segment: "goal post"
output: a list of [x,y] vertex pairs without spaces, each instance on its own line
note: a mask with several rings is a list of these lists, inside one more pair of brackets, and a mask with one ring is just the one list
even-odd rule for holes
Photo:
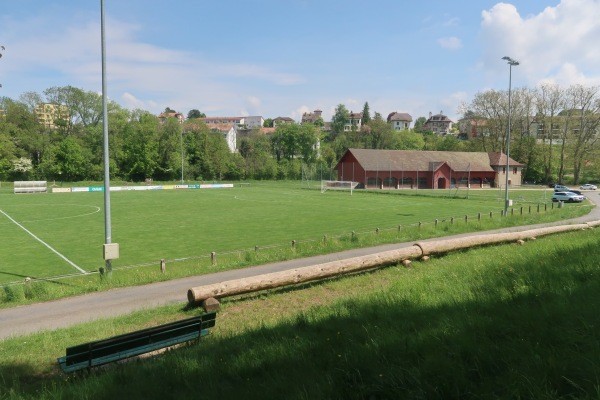
[[321,194],[328,190],[341,190],[350,191],[351,195],[353,190],[359,185],[359,182],[349,181],[341,181],[321,180]]

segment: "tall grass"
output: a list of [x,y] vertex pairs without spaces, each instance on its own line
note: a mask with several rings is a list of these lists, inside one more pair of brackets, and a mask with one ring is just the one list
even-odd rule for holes
[[596,331],[600,325],[600,266],[595,251],[600,243],[597,231],[589,230],[531,240],[523,246],[509,245],[458,252],[423,263],[414,263],[413,268],[393,267],[362,274],[225,300],[212,335],[195,344],[152,359],[141,360],[86,374],[64,377],[55,370],[54,357],[62,354],[66,346],[195,313],[171,307],[68,329],[0,342],[0,384],[4,389],[2,398],[118,398],[323,399],[459,398],[464,399],[511,398],[559,399],[568,398],[598,398],[600,394],[600,348]]

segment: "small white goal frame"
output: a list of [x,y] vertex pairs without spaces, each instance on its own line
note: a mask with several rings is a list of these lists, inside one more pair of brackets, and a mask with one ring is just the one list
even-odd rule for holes
[[359,185],[359,182],[349,181],[343,181],[321,180],[321,194],[328,190],[349,190],[351,195],[354,188]]

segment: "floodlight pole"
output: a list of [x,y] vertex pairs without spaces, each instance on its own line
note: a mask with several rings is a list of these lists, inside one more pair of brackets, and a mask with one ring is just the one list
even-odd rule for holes
[[511,101],[511,90],[512,70],[512,66],[516,66],[519,65],[519,62],[507,56],[501,58],[507,61],[509,68],[509,89],[508,96],[509,100],[508,109],[508,128],[507,132],[506,155],[505,185],[505,194],[504,215],[507,215],[509,200],[509,187],[510,149],[511,122],[511,110],[512,106]]
[[105,269],[103,273],[110,277],[112,273],[112,259],[118,258],[118,244],[112,244],[111,220],[110,201],[110,178],[109,169],[110,165],[109,154],[108,129],[107,96],[106,71],[106,62],[105,27],[104,0],[101,0],[101,48],[102,70],[102,98],[103,120],[103,146],[104,168],[104,198],[105,220],[105,240],[104,251]]
[[183,137],[183,128],[181,128],[180,132],[180,136],[181,156],[181,185],[185,184],[184,183],[184,156]]

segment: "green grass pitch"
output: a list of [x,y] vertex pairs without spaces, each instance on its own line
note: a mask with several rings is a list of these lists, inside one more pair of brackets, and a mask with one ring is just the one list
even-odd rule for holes
[[[385,195],[360,191],[350,192],[309,190],[301,189],[299,185],[253,185],[222,189],[135,191],[111,192],[112,242],[120,245],[120,258],[113,261],[115,267],[157,262],[161,259],[174,259],[207,255],[214,251],[218,253],[275,245],[330,236],[381,229],[446,218],[497,211],[502,207],[495,195],[464,199]],[[81,273],[77,268],[92,272],[103,266],[102,249],[104,238],[104,193],[82,193],[17,194],[5,193],[0,196],[0,284],[20,280],[26,277],[39,278]]]

